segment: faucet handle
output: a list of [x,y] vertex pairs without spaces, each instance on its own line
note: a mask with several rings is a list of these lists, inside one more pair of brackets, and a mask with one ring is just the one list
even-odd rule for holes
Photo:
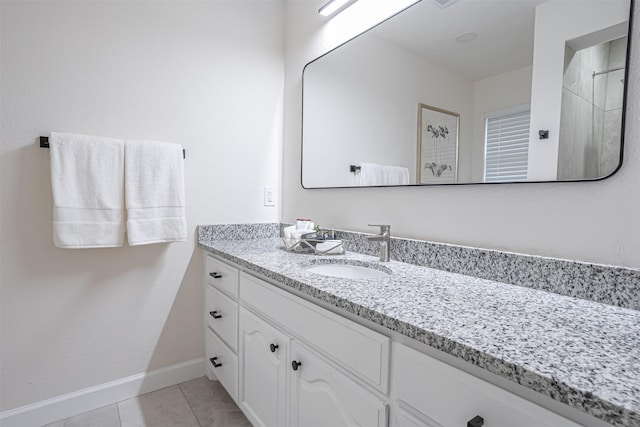
[[380,227],[380,232],[383,234],[390,231],[390,225],[386,224],[368,224],[368,226],[375,227]]

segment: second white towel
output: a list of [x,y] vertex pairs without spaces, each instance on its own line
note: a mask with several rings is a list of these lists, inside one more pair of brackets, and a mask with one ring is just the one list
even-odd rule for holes
[[177,144],[153,141],[144,141],[126,140],[125,145],[125,193],[127,217],[127,232],[129,246],[157,243],[183,241],[187,240],[187,232],[185,210],[183,147]]

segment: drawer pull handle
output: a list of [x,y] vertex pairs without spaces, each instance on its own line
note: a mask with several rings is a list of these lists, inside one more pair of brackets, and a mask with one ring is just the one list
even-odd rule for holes
[[279,345],[275,344],[270,344],[270,350],[273,354],[279,347]]
[[212,278],[217,279],[222,277],[223,276],[219,273],[217,272],[210,272],[209,274]]
[[214,368],[218,368],[219,367],[223,365],[221,363],[217,363],[216,361],[218,357],[214,357],[209,359]]
[[302,364],[303,363],[293,360],[291,366],[292,364],[292,369],[295,371],[299,370],[298,369]]
[[210,316],[214,318],[214,319],[218,319],[222,317],[217,311],[213,311],[209,312]]
[[477,415],[472,419],[467,422],[467,427],[482,427],[484,424],[484,420],[481,416]]

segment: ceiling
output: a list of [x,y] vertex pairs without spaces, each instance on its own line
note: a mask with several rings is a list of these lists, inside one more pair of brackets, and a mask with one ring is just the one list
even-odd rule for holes
[[[527,66],[532,64],[535,7],[548,0],[465,0],[449,1],[449,6],[443,8],[440,3],[447,0],[423,0],[410,8],[372,30],[372,34],[381,39],[401,47],[450,69],[475,81]],[[478,33],[477,39],[468,43],[458,43],[455,37],[466,32]]]

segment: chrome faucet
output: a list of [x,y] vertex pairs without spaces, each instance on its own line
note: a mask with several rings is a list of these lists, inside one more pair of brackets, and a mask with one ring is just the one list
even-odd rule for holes
[[390,259],[390,225],[375,225],[369,224],[369,226],[380,227],[380,234],[376,235],[369,236],[365,236],[366,240],[371,241],[380,241],[380,253],[379,260],[382,262],[388,262]]

